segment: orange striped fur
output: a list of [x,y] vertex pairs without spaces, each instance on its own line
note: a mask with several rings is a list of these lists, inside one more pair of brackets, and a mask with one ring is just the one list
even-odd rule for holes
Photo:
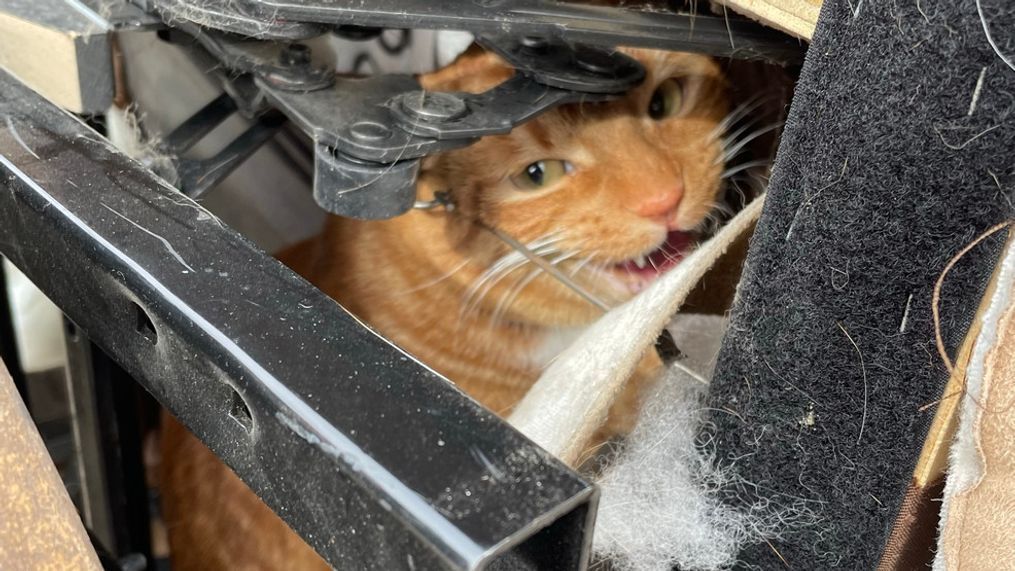
[[[671,230],[694,230],[711,211],[719,193],[722,149],[715,132],[728,110],[723,76],[714,60],[698,55],[640,50],[624,50],[647,66],[648,75],[643,85],[612,102],[566,106],[553,110],[505,135],[486,138],[469,147],[426,159],[418,186],[420,200],[432,199],[436,190],[449,192],[457,206],[456,212],[414,211],[391,220],[366,222],[332,217],[321,235],[284,253],[280,259],[400,346],[459,385],[474,398],[499,414],[507,414],[534,382],[551,357],[601,312],[545,274],[531,274],[533,266],[527,263],[495,280],[483,274],[511,251],[472,220],[499,228],[526,244],[551,235],[557,250],[546,256],[550,260],[575,252],[558,265],[600,298],[613,305],[629,298],[641,283],[616,266],[658,247]],[[194,438],[174,423],[165,433],[163,491],[176,569],[313,569],[324,563]],[[419,79],[427,90],[483,92],[514,73],[493,55],[471,49],[451,66]],[[546,159],[569,161],[574,169],[548,188],[525,191],[512,182],[530,163]],[[681,79],[684,105],[676,115],[655,121],[646,112],[658,84],[674,77]],[[631,423],[641,383],[636,383],[613,411],[605,434],[623,432]],[[641,378],[645,379],[658,362],[654,354],[646,357]]]

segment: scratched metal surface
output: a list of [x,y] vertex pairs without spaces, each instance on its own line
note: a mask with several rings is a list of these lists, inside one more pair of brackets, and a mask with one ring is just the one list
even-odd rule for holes
[[549,0],[446,0],[442,2],[422,0],[215,0],[148,0],[169,21],[176,19],[255,37],[270,38],[310,37],[320,33],[325,25],[452,30],[460,30],[480,34],[546,35],[571,41],[611,46],[621,45],[698,52],[727,57],[770,60],[795,64],[803,57],[804,45],[796,39],[734,14],[714,15],[703,9],[693,13],[681,13],[659,7],[638,9]]
[[24,271],[86,333],[197,434],[336,568],[481,568],[488,566],[578,568],[587,549],[597,496],[594,488],[441,378],[355,320],[338,305],[224,225],[211,214],[117,151],[74,117],[45,102],[6,73],[0,72],[0,251]]

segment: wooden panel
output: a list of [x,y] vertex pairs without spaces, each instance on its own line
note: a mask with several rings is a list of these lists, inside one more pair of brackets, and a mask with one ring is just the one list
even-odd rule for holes
[[40,94],[60,106],[75,113],[104,112],[112,102],[113,91],[112,62],[108,23],[86,9],[74,10],[64,0],[7,0],[0,8],[0,67],[7,70]]
[[723,5],[735,11],[767,25],[808,41],[812,38],[823,0],[717,0],[717,4]]

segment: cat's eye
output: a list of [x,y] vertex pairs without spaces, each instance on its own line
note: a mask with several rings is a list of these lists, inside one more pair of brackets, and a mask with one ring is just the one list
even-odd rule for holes
[[650,100],[648,108],[648,114],[653,120],[658,120],[678,114],[684,105],[683,88],[682,82],[676,78],[671,78],[661,82],[654,92]]
[[557,182],[573,170],[571,164],[562,160],[552,160],[548,159],[534,162],[528,165],[520,173],[510,178],[515,186],[522,190],[534,190],[547,187]]

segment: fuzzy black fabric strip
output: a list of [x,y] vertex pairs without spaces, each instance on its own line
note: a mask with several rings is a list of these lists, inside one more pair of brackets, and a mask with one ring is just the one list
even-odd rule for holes
[[[709,397],[715,441],[720,465],[733,466],[747,483],[724,489],[728,503],[756,507],[760,497],[771,501],[770,511],[782,506],[803,507],[815,520],[807,526],[788,527],[785,536],[743,551],[743,566],[764,569],[873,569],[878,563],[934,414],[948,375],[935,348],[931,303],[933,286],[950,258],[989,227],[1013,216],[1015,180],[1015,72],[1003,59],[1015,60],[1015,2],[1001,0],[951,0],[892,1],[827,0],[795,94],[772,177],[767,205],[751,245]],[[962,342],[996,262],[1002,239],[1000,233],[964,258],[949,276],[942,295],[942,333],[951,352]],[[1002,55],[990,46],[983,22]]]

